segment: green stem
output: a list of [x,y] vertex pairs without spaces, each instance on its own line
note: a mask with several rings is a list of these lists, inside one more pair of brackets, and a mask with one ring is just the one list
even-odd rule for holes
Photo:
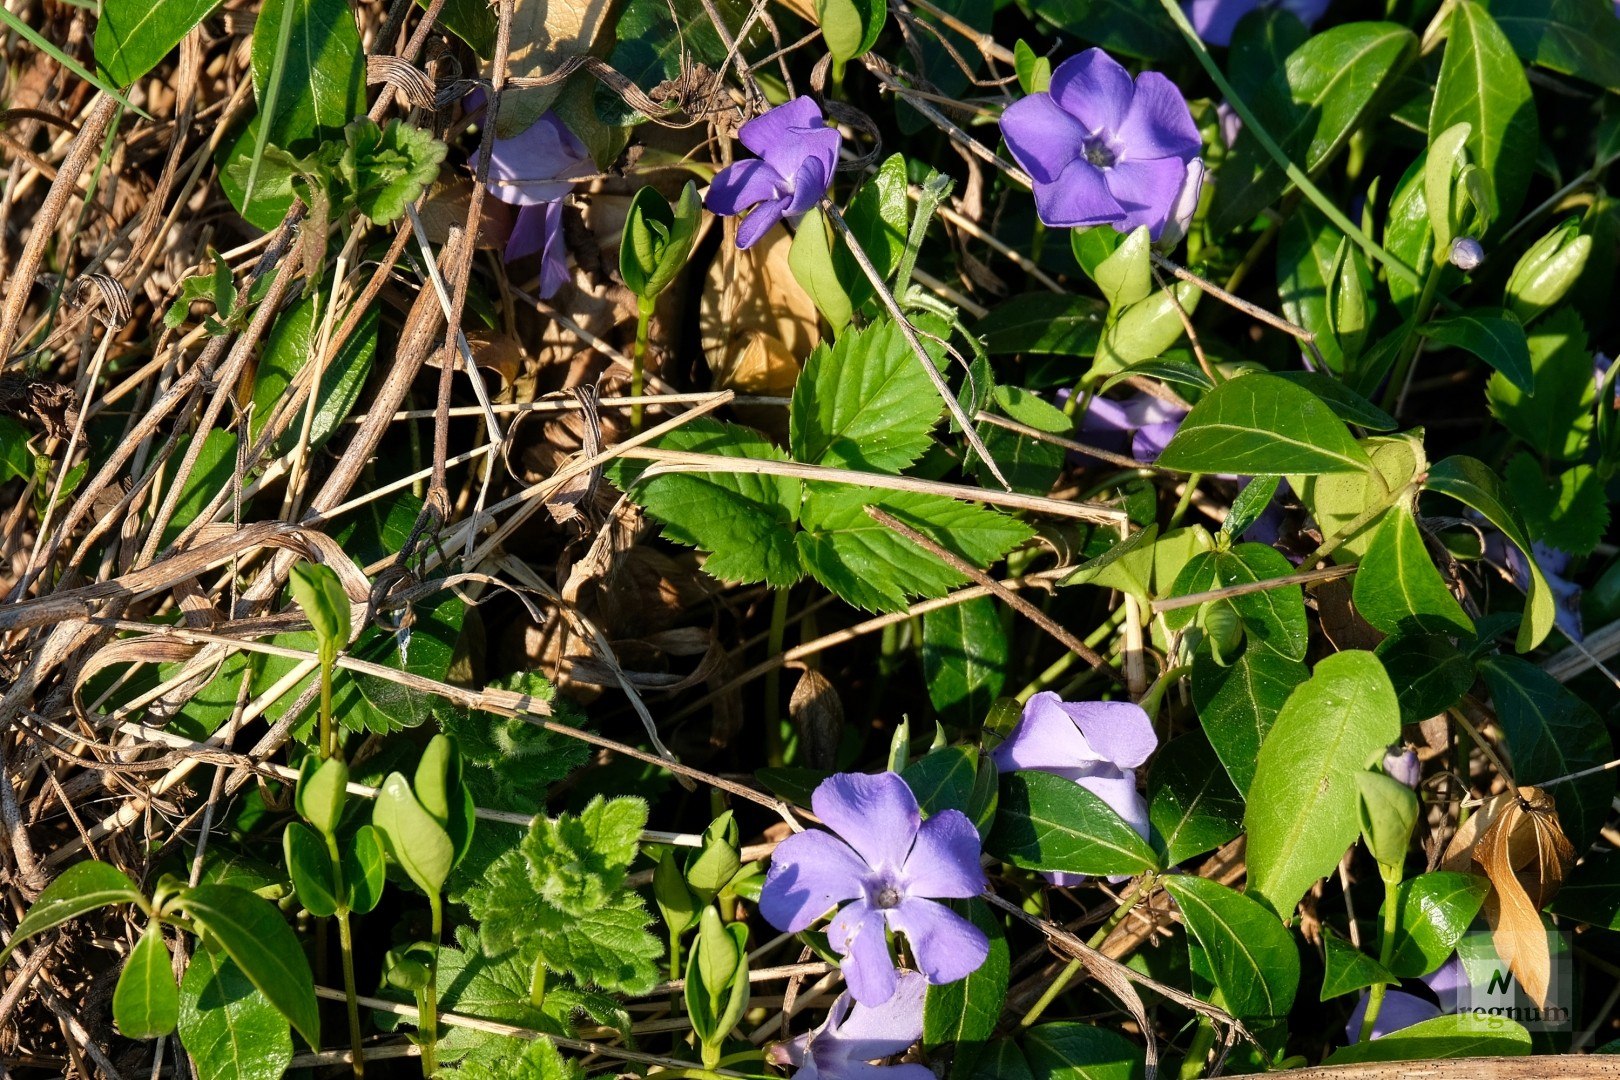
[[1166,532],[1176,529],[1180,524],[1191,505],[1194,492],[1202,477],[1201,473],[1192,473],[1187,478],[1183,492],[1172,514],[1166,527]]
[[543,958],[537,958],[531,971],[529,994],[529,1001],[532,1006],[537,1008],[543,1008],[547,985],[547,974]]
[[1418,305],[1414,312],[1393,371],[1383,397],[1383,407],[1387,410],[1393,410],[1403,392],[1424,339],[1417,330],[1429,316],[1435,306],[1439,282],[1445,268],[1444,264],[1438,263],[1431,269],[1424,282]]
[[[1384,913],[1380,944],[1380,964],[1387,968],[1393,958],[1399,910],[1397,891],[1403,875],[1399,866],[1391,868],[1380,867],[1385,892]],[[1386,983],[1376,983],[1371,990],[1358,1041],[1365,1042],[1369,1040],[1386,995]]]
[[418,1027],[424,1038],[422,1045],[423,1072],[425,1077],[433,1077],[437,1071],[437,975],[443,916],[442,898],[436,893],[429,896],[431,915],[431,936],[432,952],[428,983],[420,994],[419,1005]]
[[[650,322],[653,312],[654,302],[644,298],[638,298],[638,309],[636,335],[631,360],[631,397],[636,398],[642,397],[644,381],[643,363],[649,336]],[[638,401],[631,405],[630,422],[632,432],[640,432],[643,420],[643,407]]]
[[331,648],[323,643],[320,653],[320,672],[319,753],[323,760],[330,758],[336,751],[336,741],[332,720],[332,672],[335,665],[335,656]]
[[[357,1077],[364,1076],[364,1063],[353,954],[353,943],[349,911],[345,900],[335,913],[339,934],[339,940],[353,1062],[353,1074]],[[334,835],[324,833],[332,870],[335,892],[339,898],[346,898],[347,892],[342,860]]]
[[[1019,1029],[1024,1030],[1034,1025],[1047,1008],[1067,987],[1074,977],[1083,968],[1083,960],[1076,958],[1070,961],[1019,1022]],[[1111,916],[1087,942],[1092,949],[1099,948],[1112,932],[1125,918],[1140,900],[1152,891],[1156,883],[1156,877],[1150,873],[1142,878],[1138,888],[1122,901]]]
[[[767,672],[765,677],[767,762],[772,767],[779,767],[784,763],[780,708],[781,668],[777,667]],[[767,643],[767,656],[774,657],[782,654],[791,589],[783,587],[775,590]]]
[[1179,1080],[1195,1080],[1202,1075],[1210,1052],[1214,1045],[1216,1034],[1213,1026],[1207,1017],[1200,1017],[1197,1029],[1186,1056],[1183,1060],[1179,1074]]

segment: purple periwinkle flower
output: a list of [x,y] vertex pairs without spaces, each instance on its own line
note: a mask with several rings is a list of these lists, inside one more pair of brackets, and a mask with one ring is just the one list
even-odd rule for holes
[[988,885],[979,863],[981,844],[975,827],[961,811],[946,809],[923,821],[915,795],[896,772],[875,774],[840,773],[823,781],[812,794],[812,810],[833,832],[803,831],[777,846],[758,906],[770,924],[788,933],[801,931],[834,906],[847,901],[826,928],[830,944],[844,959],[841,967],[851,995],[863,1005],[874,1006],[887,1002],[897,989],[897,973],[885,934],[889,929],[905,934],[917,965],[930,983],[950,983],[976,971],[988,955],[988,941],[983,932],[937,899],[977,897]]
[[871,1061],[903,1052],[921,1037],[923,1030],[923,1011],[927,980],[916,972],[905,971],[898,974],[893,996],[878,1006],[862,1005],[847,992],[836,999],[823,1023],[812,1031],[772,1047],[766,1056],[773,1064],[794,1066],[794,1080],[934,1080],[934,1073],[922,1064],[910,1063],[891,1066],[872,1066]]
[[[1137,790],[1135,772],[1157,748],[1158,738],[1144,709],[1130,702],[1065,702],[1055,692],[1044,691],[1029,698],[1019,722],[1007,739],[992,752],[993,761],[1000,771],[1040,770],[1073,780],[1103,800],[1144,839],[1149,835],[1148,805]],[[1083,882],[1086,876],[1055,872],[1045,875],[1054,885],[1067,886]]]
[[1001,118],[1001,131],[1012,154],[1031,177],[1039,218],[1050,227],[1087,227],[1106,224],[1123,233],[1147,225],[1154,240],[1177,241],[1192,213],[1203,177],[1200,137],[1183,96],[1164,75],[1148,71],[1134,78],[1102,49],[1091,49],[1062,63],[1053,74],[1049,92],[1033,93],[1008,107]]
[[[596,174],[597,169],[587,149],[554,112],[548,111],[526,130],[509,139],[494,139],[489,162],[487,189],[495,198],[519,208],[503,255],[507,263],[539,252],[542,256],[540,297],[549,299],[568,279],[562,224],[563,201],[578,179]],[[477,150],[468,161],[476,176],[481,160]]]
[[1100,448],[1128,452],[1137,460],[1144,463],[1154,463],[1176,433],[1188,410],[1171,402],[1139,392],[1118,401],[1100,396],[1092,398],[1079,425],[1079,432]]
[[737,134],[741,142],[759,157],[732,162],[715,177],[704,199],[707,210],[726,217],[752,210],[738,229],[737,244],[742,250],[750,247],[783,218],[794,222],[817,203],[829,190],[841,143],[841,134],[827,125],[819,106],[810,97],[802,96],[770,110],[743,125]]
[[1307,26],[1313,25],[1327,10],[1332,0],[1184,0],[1183,9],[1201,39],[1209,44],[1223,47],[1227,46],[1237,25],[1245,15],[1259,8],[1278,8],[1292,13]]
[[[1581,606],[1582,587],[1567,576],[1573,557],[1566,551],[1538,542],[1532,542],[1532,554],[1554,597],[1556,607],[1555,626],[1573,642],[1584,641]],[[1499,532],[1489,532],[1486,537],[1484,555],[1486,560],[1504,571],[1521,591],[1529,589],[1530,574],[1523,552]]]
[[1399,752],[1386,752],[1383,763],[1383,770],[1385,774],[1414,790],[1419,787],[1422,777],[1422,767],[1417,755],[1410,747],[1403,747]]
[[[1468,984],[1467,974],[1458,955],[1453,954],[1444,964],[1421,980],[1435,996],[1438,1004],[1423,996],[1393,989],[1387,990],[1370,1037],[1376,1039],[1391,1033],[1457,1010],[1463,988]],[[1364,991],[1346,1026],[1346,1035],[1350,1043],[1359,1042],[1361,1029],[1370,1000],[1369,992]]]

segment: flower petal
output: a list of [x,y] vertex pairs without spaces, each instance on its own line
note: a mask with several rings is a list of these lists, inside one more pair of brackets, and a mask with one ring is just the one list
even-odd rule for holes
[[827,832],[807,830],[789,837],[776,847],[759,902],[760,912],[772,925],[785,932],[800,932],[839,902],[862,896],[867,867],[849,846]]
[[1164,422],[1146,425],[1138,430],[1132,440],[1132,455],[1136,460],[1146,463],[1154,463],[1180,428],[1180,420]]
[[912,1045],[923,1034],[923,1009],[927,986],[927,980],[918,972],[906,971],[898,973],[895,991],[887,1001],[873,1007],[857,1003],[848,1012],[848,1016],[832,1033],[837,1045],[837,1052],[846,1059],[863,1062],[900,1053]]
[[949,983],[965,977],[980,968],[988,954],[989,942],[984,932],[948,907],[927,899],[908,897],[888,913],[890,924],[905,934],[918,966],[931,983]]
[[552,204],[536,203],[523,206],[517,211],[503,254],[503,260],[508,263],[541,252],[546,246],[549,223],[547,207]]
[[1134,772],[1103,765],[1096,768],[1091,774],[1075,781],[1099,797],[1142,837],[1146,840],[1149,834],[1149,817],[1146,802],[1137,790]]
[[1229,46],[1232,33],[1242,17],[1259,6],[1261,0],[1192,0],[1183,3],[1183,9],[1199,37],[1208,44],[1224,47]]
[[1027,769],[1053,770],[1078,767],[1101,760],[1079,729],[1056,692],[1044,691],[1031,697],[1024,707],[1022,718],[1009,737],[995,749],[992,756],[998,769],[1005,772]]
[[[872,1065],[868,1063],[850,1061],[843,1065],[838,1075],[838,1080],[937,1080],[934,1072],[924,1065],[915,1062],[889,1066]],[[795,1074],[794,1080],[802,1080],[803,1074]]]
[[541,299],[551,299],[569,279],[563,221],[564,210],[563,201],[559,201],[544,204],[545,220],[545,239],[541,263],[540,294]]
[[785,197],[762,203],[756,207],[740,225],[737,237],[737,246],[741,249],[749,248],[783,220],[788,199]]
[[757,159],[744,159],[732,163],[716,175],[704,198],[704,205],[710,212],[723,216],[738,215],[759,202],[779,197],[787,182],[768,165]]
[[[487,184],[489,192],[501,201],[518,205],[531,205],[560,199],[572,189],[574,180],[594,174],[595,166],[585,145],[549,110],[527,129],[512,138],[494,140],[490,156]],[[476,176],[481,155],[476,151],[468,160]]]
[[1134,97],[1116,136],[1127,158],[1133,160],[1173,157],[1186,161],[1198,156],[1202,149],[1202,142],[1184,97],[1171,81],[1159,72],[1144,72],[1136,78]]
[[1129,231],[1120,222],[1126,218],[1126,210],[1105,183],[1106,173],[1082,158],[1077,158],[1064,169],[1054,184],[1035,183],[1034,195],[1040,220],[1051,228],[1066,228],[1110,224],[1120,231]]
[[1010,151],[1018,162],[1037,184],[1056,183],[1064,170],[1081,155],[1088,133],[1078,120],[1062,109],[1049,93],[1036,93],[1016,101],[1004,111],[1000,121],[1001,131]]
[[859,1003],[872,1006],[882,1005],[894,994],[897,983],[897,975],[886,937],[886,922],[883,913],[871,907],[862,899],[843,908],[827,928],[829,943],[834,950],[844,957],[841,968],[851,996]]
[[1446,1012],[1455,1011],[1464,989],[1469,988],[1470,980],[1459,954],[1453,953],[1442,965],[1429,975],[1423,976],[1421,981],[1434,992],[1440,1003],[1442,1010]]
[[831,177],[842,138],[837,131],[826,126],[822,111],[811,97],[801,96],[768,111],[743,125],[738,134],[740,141],[784,177],[791,176],[805,159],[814,158],[824,163],[826,176]]
[[[1439,1007],[1423,998],[1397,990],[1388,990],[1370,1036],[1375,1039],[1433,1018],[1441,1014]],[[1369,1002],[1369,994],[1364,991],[1346,1027],[1347,1037],[1351,1043],[1360,1042],[1360,1032]]]
[[793,193],[786,206],[785,212],[788,217],[795,219],[813,207],[827,192],[831,182],[831,173],[820,159],[812,157],[804,159],[793,176]]
[[872,869],[898,871],[904,864],[920,828],[921,814],[915,797],[903,779],[893,771],[873,775],[850,773],[835,774],[818,785],[811,798],[814,813],[857,852]]
[[1128,72],[1106,52],[1098,48],[1092,48],[1060,64],[1053,73],[1050,88],[1053,97],[1064,111],[1078,119],[1092,135],[1118,133],[1130,109],[1136,88]]
[[1153,240],[1159,239],[1181,190],[1188,166],[1180,159],[1168,157],[1149,160],[1120,161],[1104,172],[1108,190],[1125,211],[1114,225],[1122,232],[1146,225]]
[[1059,706],[1082,733],[1094,756],[1123,769],[1131,769],[1143,765],[1157,747],[1158,739],[1150,719],[1143,709],[1129,702],[1060,702]]
[[965,898],[979,895],[988,884],[980,864],[981,840],[971,821],[960,811],[946,808],[922,823],[905,864],[904,886],[908,895],[937,898]]

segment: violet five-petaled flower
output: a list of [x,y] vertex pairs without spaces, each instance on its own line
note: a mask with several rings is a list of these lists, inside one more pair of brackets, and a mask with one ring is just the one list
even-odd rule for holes
[[[1457,1010],[1462,991],[1468,984],[1468,976],[1459,956],[1455,953],[1433,973],[1422,977],[1421,981],[1434,995],[1438,1003],[1420,995],[1392,989],[1387,991],[1370,1035],[1374,1039]],[[1352,1043],[1359,1042],[1361,1029],[1371,996],[1364,990],[1346,1026],[1347,1039]]]
[[[549,299],[567,280],[566,252],[563,239],[563,201],[578,179],[595,174],[596,168],[586,147],[553,112],[548,111],[526,130],[510,138],[495,138],[491,149],[486,189],[498,200],[519,207],[503,256],[506,263],[538,252],[542,255],[540,297]],[[476,176],[482,153],[476,150],[468,161]]]
[[842,970],[854,1000],[870,1007],[884,1003],[896,992],[897,973],[887,940],[887,930],[904,933],[917,966],[931,983],[951,983],[977,970],[988,954],[988,940],[981,930],[937,900],[978,896],[988,884],[979,863],[981,840],[970,820],[958,810],[941,810],[923,821],[915,795],[899,775],[889,772],[872,775],[844,773],[827,778],[813,792],[812,809],[832,831],[806,830],[790,837],[777,846],[759,902],[761,914],[780,931],[799,933],[835,905],[843,904],[826,929],[830,945],[843,957]]
[[[1047,691],[1031,696],[1010,736],[992,752],[993,761],[1000,771],[1038,770],[1069,778],[1099,797],[1146,840],[1149,830],[1148,808],[1136,786],[1135,772],[1156,749],[1159,741],[1145,710],[1130,702],[1065,702],[1055,692]],[[1079,884],[1085,876],[1056,872],[1045,875],[1053,884],[1061,886]]]
[[1183,96],[1163,74],[1147,71],[1133,79],[1123,67],[1100,49],[1091,49],[1065,61],[1053,72],[1049,91],[1031,94],[1008,107],[1001,118],[1001,132],[1012,154],[1031,177],[1039,219],[1050,227],[1087,227],[1107,224],[1124,233],[1146,225],[1153,240],[1178,241],[1195,209],[1204,172],[1200,137]]
[[1118,401],[1100,396],[1092,397],[1079,424],[1079,432],[1102,449],[1129,452],[1138,462],[1153,463],[1173,438],[1189,410],[1172,402],[1139,392]]
[[1332,0],[1184,0],[1183,8],[1199,37],[1206,43],[1223,47],[1229,45],[1234,30],[1244,16],[1258,8],[1276,8],[1290,12],[1300,19],[1306,26],[1311,26],[1325,13]]
[[705,197],[705,208],[721,216],[734,216],[752,210],[738,228],[737,247],[748,249],[781,220],[795,221],[817,203],[829,190],[841,144],[841,134],[826,124],[820,108],[812,98],[802,96],[771,109],[743,125],[737,134],[741,142],[759,157],[735,161],[717,174]]
[[927,980],[916,972],[900,972],[893,995],[880,1005],[870,1006],[859,1003],[847,992],[835,1000],[821,1026],[796,1038],[773,1046],[767,1056],[774,1064],[794,1066],[794,1080],[934,1080],[934,1074],[924,1065],[912,1063],[880,1067],[869,1062],[903,1052],[915,1042],[923,1033],[923,1010]]

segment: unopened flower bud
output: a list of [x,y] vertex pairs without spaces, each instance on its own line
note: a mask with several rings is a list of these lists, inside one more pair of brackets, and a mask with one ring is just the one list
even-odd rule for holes
[[1408,747],[1401,751],[1386,753],[1383,764],[1385,774],[1411,788],[1416,789],[1421,781],[1421,764],[1415,752]]
[[1505,292],[1508,307],[1521,322],[1527,322],[1560,301],[1579,278],[1584,269],[1593,245],[1593,237],[1581,234],[1576,219],[1571,218],[1551,230],[1521,257],[1509,278]]
[[1463,271],[1471,271],[1480,264],[1484,257],[1483,248],[1477,240],[1469,237],[1460,237],[1453,241],[1449,256],[1450,263]]

